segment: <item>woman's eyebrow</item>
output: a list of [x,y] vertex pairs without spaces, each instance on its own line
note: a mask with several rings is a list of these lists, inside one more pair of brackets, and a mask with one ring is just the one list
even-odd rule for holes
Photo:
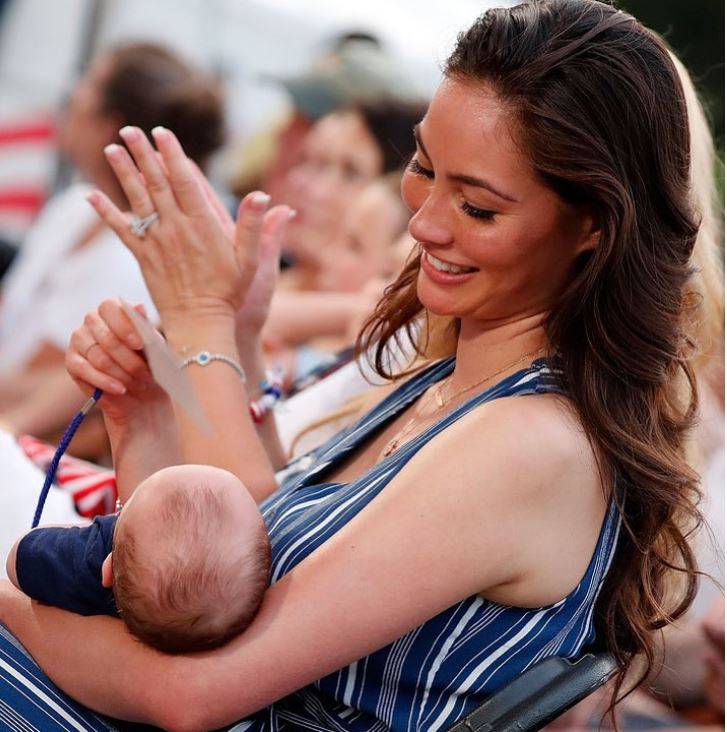
[[[503,199],[510,202],[516,203],[520,203],[519,200],[507,194],[502,193],[486,180],[468,175],[456,173],[448,173],[446,177],[449,181],[458,182],[470,186],[483,188]],[[415,139],[427,159],[431,159],[422,140],[418,124],[413,129]]]
[[503,199],[515,203],[520,203],[520,201],[509,195],[503,193],[498,190],[491,184],[485,180],[471,176],[462,174],[447,174],[447,178],[452,181],[462,183],[466,185],[483,188]]

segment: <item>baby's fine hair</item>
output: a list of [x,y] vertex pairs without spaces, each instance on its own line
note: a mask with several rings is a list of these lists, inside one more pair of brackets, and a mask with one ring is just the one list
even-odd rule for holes
[[114,592],[117,608],[130,631],[148,645],[168,653],[194,652],[219,647],[241,633],[250,623],[256,614],[269,583],[270,549],[267,533],[262,520],[257,536],[241,535],[238,540],[220,540],[231,533],[225,498],[214,485],[178,485],[164,494],[159,512],[157,541],[164,549],[160,560],[145,558],[135,533],[121,521],[117,524],[113,549]]

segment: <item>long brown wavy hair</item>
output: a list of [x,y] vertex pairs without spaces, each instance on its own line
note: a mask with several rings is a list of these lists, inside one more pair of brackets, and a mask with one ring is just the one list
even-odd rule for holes
[[[600,232],[599,244],[578,259],[575,274],[544,323],[551,345],[560,357],[566,386],[597,457],[604,488],[613,496],[623,519],[620,540],[596,608],[597,637],[618,658],[620,669],[612,700],[612,710],[629,667],[637,654],[645,660],[638,686],[656,662],[655,632],[684,613],[695,595],[698,573],[689,538],[700,523],[698,478],[685,459],[684,445],[697,405],[689,330],[699,298],[690,291],[690,258],[699,227],[689,190],[689,135],[686,106],[679,78],[664,41],[628,14],[596,0],[533,0],[514,7],[490,9],[460,36],[444,70],[447,77],[492,86],[512,116],[537,175],[567,202],[589,207]],[[439,337],[422,344],[416,327],[427,315],[416,295],[419,257],[413,257],[386,293],[356,343],[360,353],[368,353],[378,374],[393,378],[389,355],[393,340],[407,337],[420,355],[431,356],[433,343],[439,344],[439,356],[451,353],[459,322],[436,320]]]

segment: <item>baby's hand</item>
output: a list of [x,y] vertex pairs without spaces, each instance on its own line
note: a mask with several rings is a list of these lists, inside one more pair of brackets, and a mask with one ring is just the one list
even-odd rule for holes
[[[67,371],[84,393],[91,395],[96,387],[104,390],[104,395],[99,404],[106,417],[115,420],[125,420],[140,409],[168,399],[165,393],[155,382],[141,352],[143,342],[119,300],[106,300],[97,309],[86,316],[82,325],[73,332],[65,360]],[[139,305],[134,308],[145,317],[144,307]]]

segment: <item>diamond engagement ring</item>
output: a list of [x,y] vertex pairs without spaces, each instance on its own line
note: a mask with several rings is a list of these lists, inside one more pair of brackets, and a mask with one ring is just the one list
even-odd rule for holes
[[159,219],[159,214],[155,211],[144,218],[134,217],[130,225],[131,232],[139,237],[144,237],[146,231],[153,223]]

